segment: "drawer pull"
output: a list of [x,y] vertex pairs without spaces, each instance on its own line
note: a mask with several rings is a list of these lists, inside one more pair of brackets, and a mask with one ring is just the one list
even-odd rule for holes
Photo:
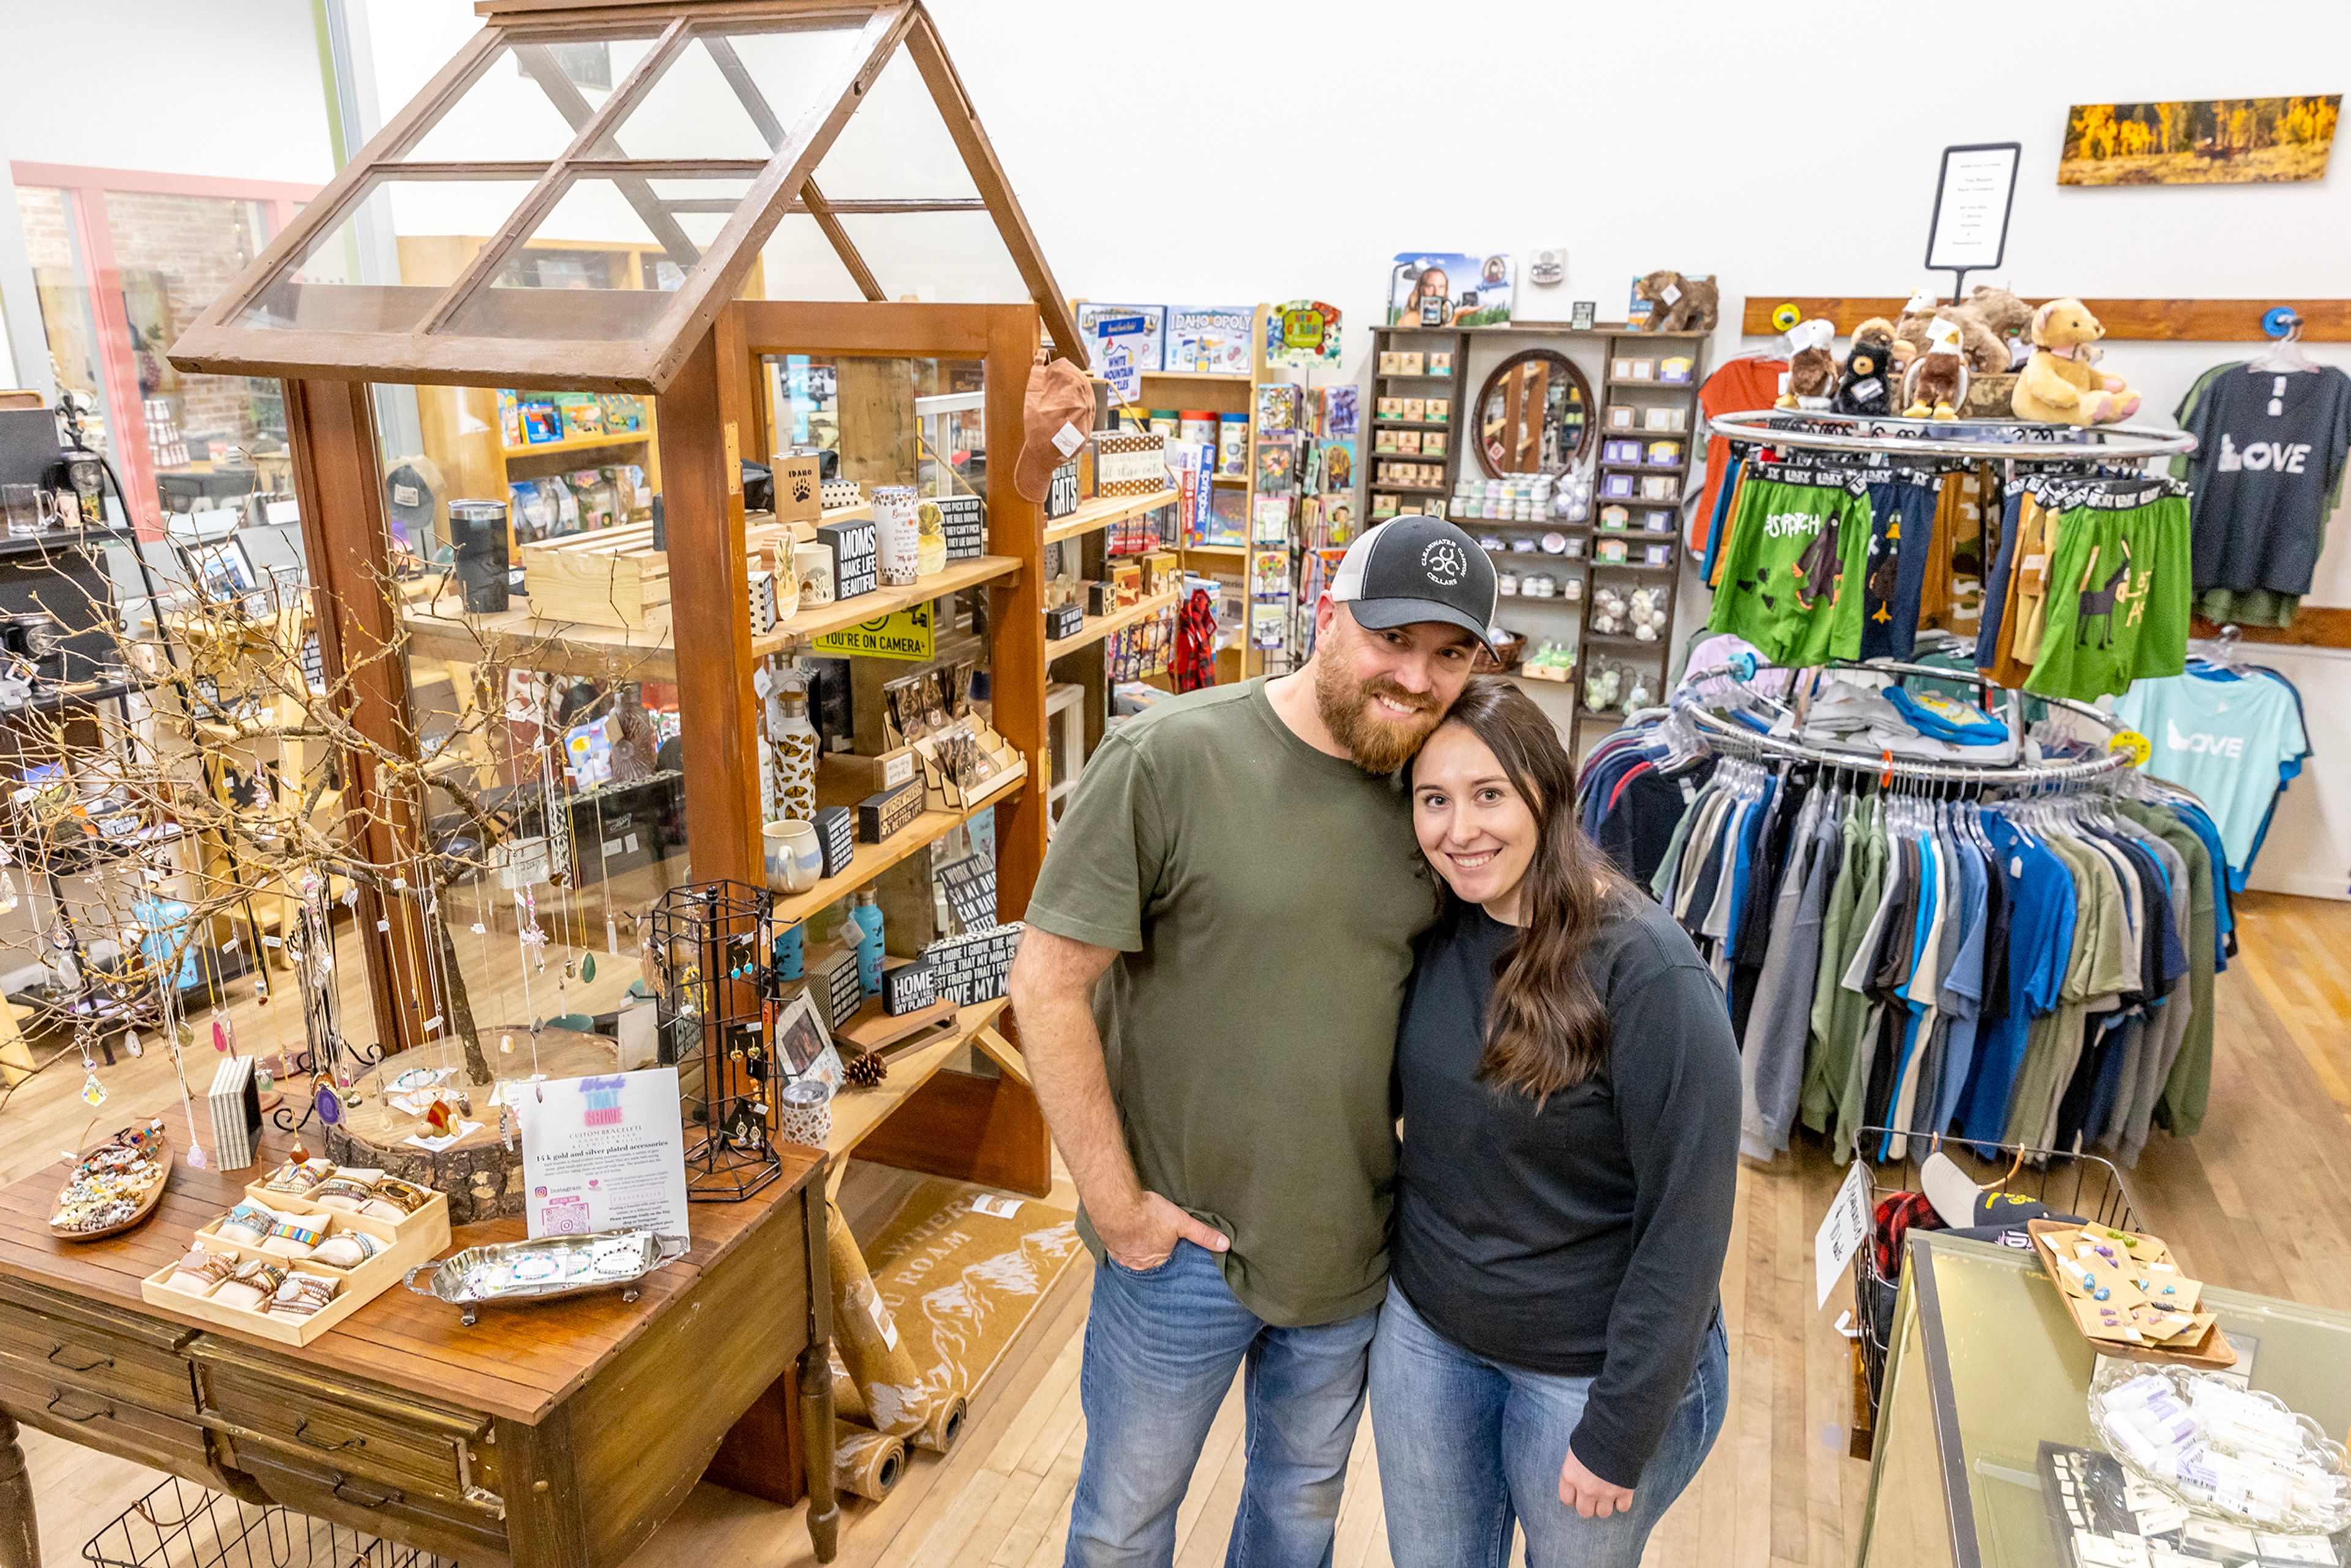
[[46,1407],[48,1412],[72,1422],[83,1423],[101,1417],[111,1418],[115,1413],[111,1405],[78,1414],[58,1408],[59,1404],[69,1396],[69,1391],[57,1390]]
[[367,1440],[362,1437],[350,1437],[340,1442],[331,1443],[311,1438],[306,1436],[308,1416],[298,1419],[293,1434],[296,1439],[306,1446],[323,1451],[334,1451],[346,1448],[364,1448]]
[[68,1349],[64,1343],[56,1343],[47,1356],[48,1361],[65,1369],[78,1373],[86,1373],[100,1369],[112,1369],[116,1364],[112,1357],[101,1357],[80,1365],[61,1362],[58,1358]]
[[389,1489],[379,1494],[371,1494],[352,1487],[348,1478],[335,1471],[336,1479],[331,1490],[337,1499],[362,1507],[373,1509],[401,1502],[404,1495],[398,1490]]

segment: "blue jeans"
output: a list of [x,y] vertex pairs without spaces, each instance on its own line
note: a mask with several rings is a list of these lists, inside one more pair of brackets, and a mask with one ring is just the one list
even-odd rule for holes
[[1328,1325],[1283,1329],[1262,1321],[1232,1295],[1214,1253],[1181,1241],[1166,1262],[1140,1272],[1106,1260],[1096,1271],[1081,1375],[1081,1400],[1089,1430],[1065,1555],[1067,1568],[1172,1563],[1176,1514],[1217,1410],[1246,1359],[1246,1479],[1226,1559],[1228,1568],[1328,1568],[1343,1477],[1364,1405],[1367,1361],[1379,1309]]
[[1695,1371],[1660,1443],[1634,1487],[1632,1510],[1604,1519],[1583,1519],[1558,1498],[1561,1469],[1593,1380],[1510,1369],[1474,1355],[1437,1333],[1391,1285],[1373,1354],[1370,1390],[1390,1546],[1395,1568],[1503,1568],[1510,1552],[1514,1519],[1526,1527],[1528,1568],[1637,1568],[1647,1535],[1698,1469],[1721,1427],[1727,1408],[1728,1343],[1719,1320],[1702,1345]]

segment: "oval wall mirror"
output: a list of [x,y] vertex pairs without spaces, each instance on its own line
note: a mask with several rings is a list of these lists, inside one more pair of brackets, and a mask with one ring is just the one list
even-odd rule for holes
[[1476,441],[1479,459],[1491,476],[1544,474],[1555,476],[1568,470],[1581,455],[1591,430],[1594,402],[1585,379],[1572,361],[1555,350],[1538,349],[1522,350],[1501,362],[1488,377],[1479,397]]

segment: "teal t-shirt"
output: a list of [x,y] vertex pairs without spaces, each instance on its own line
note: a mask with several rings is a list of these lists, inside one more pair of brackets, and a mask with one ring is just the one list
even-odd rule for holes
[[2202,800],[2219,831],[2235,885],[2252,860],[2276,795],[2310,751],[2297,696],[2282,680],[2258,672],[2239,676],[2191,674],[2136,683],[2116,704],[2116,716],[2149,740],[2148,773],[2180,785]]

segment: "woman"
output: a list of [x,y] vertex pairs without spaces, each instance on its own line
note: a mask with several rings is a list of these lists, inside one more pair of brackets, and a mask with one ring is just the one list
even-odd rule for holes
[[1696,1472],[1721,1427],[1727,1400],[1727,1353],[1717,1293],[1733,1205],[1740,1095],[1739,1062],[1721,993],[1680,926],[1618,874],[1579,831],[1572,765],[1549,718],[1508,680],[1475,677],[1412,767],[1418,844],[1446,885],[1444,915],[1423,940],[1399,1030],[1397,1064],[1405,1117],[1392,1280],[1372,1356],[1370,1394],[1391,1546],[1398,1568],[1501,1568],[1522,1522],[1530,1568],[1634,1568],[1650,1530]]

